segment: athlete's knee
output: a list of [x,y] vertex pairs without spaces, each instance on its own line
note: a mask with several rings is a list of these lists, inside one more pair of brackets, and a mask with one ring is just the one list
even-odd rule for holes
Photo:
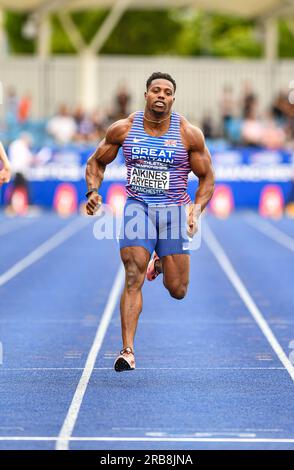
[[144,280],[144,278],[135,265],[131,265],[125,269],[126,279],[125,285],[128,290],[140,290],[143,284]]
[[129,290],[140,290],[144,282],[146,268],[145,263],[139,260],[134,259],[132,256],[124,255],[122,258],[124,264],[125,270],[125,287]]
[[188,287],[188,284],[184,283],[176,283],[169,286],[168,287],[169,292],[172,297],[179,300],[183,299],[186,295]]

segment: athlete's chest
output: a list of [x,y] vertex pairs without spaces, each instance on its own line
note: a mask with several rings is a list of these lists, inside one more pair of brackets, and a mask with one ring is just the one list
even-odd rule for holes
[[179,149],[178,142],[175,140],[170,140],[159,138],[154,138],[150,137],[142,140],[135,138],[133,140],[130,144],[130,159],[134,162],[141,160],[152,162],[152,161],[172,164],[175,163],[175,158],[177,154],[177,150]]

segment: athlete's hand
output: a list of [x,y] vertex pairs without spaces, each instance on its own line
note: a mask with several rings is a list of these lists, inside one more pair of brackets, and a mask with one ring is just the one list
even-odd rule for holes
[[5,184],[3,183],[8,183],[10,181],[11,175],[10,168],[6,168],[6,167],[1,170],[0,171],[0,185]]
[[191,204],[188,206],[187,223],[187,234],[191,239],[195,235],[198,230],[198,221],[197,212],[195,204]]
[[86,211],[88,215],[93,215],[98,211],[102,204],[102,197],[98,194],[96,192],[92,192],[89,197],[86,206]]

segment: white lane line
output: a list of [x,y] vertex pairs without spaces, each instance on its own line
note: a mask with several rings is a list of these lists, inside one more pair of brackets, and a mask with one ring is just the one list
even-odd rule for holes
[[263,219],[257,218],[253,216],[244,216],[244,219],[246,222],[257,230],[276,242],[293,252],[294,252],[294,239],[276,227],[271,224],[267,221]]
[[39,246],[25,257],[14,265],[4,273],[0,277],[0,287],[2,286],[30,266],[43,257],[48,253],[60,245],[89,223],[89,219],[83,218],[78,218],[73,221],[50,238],[45,242]]
[[229,260],[223,249],[213,234],[213,233],[206,222],[205,231],[203,231],[203,235],[205,242],[217,260],[219,264],[236,290],[269,343],[281,362],[288,372],[292,380],[294,381],[294,367],[283,350],[263,316],[243,283]]
[[119,268],[104,311],[93,343],[88,355],[86,363],[81,377],[77,387],[59,435],[56,447],[57,450],[67,450],[70,437],[73,431],[79,412],[82,402],[85,393],[94,368],[97,357],[101,347],[113,313],[117,303],[124,281],[124,268],[121,263]]
[[[68,437],[66,441],[75,442],[146,442],[200,442],[207,443],[211,442],[236,443],[294,443],[294,438],[249,438],[241,437],[243,438],[208,437],[204,438],[198,437],[125,437],[105,436],[97,437]],[[50,436],[46,437],[41,436],[39,437],[31,436],[27,437],[19,436],[0,436],[0,441],[58,441],[60,437],[54,437]]]
[[[7,223],[4,225],[0,226],[0,236],[5,235],[14,231],[16,231],[20,229],[37,221],[38,219],[34,218],[36,219],[29,218],[31,219],[25,218],[21,218],[23,219],[15,219],[10,222],[12,223]],[[14,223],[17,222],[19,223]]]
[[[198,370],[202,371],[211,370],[219,371],[226,370],[230,371],[235,370],[237,371],[242,370],[280,370],[284,371],[287,370],[283,367],[175,367],[177,368],[166,367],[142,368],[138,367],[135,371],[142,370],[166,370],[170,371],[183,370],[191,370],[189,371]],[[0,372],[13,371],[18,371],[22,372],[31,371],[81,371],[85,369],[82,367],[61,367],[33,368],[0,368]],[[94,367],[92,371],[98,371],[109,370],[113,371],[113,367]]]

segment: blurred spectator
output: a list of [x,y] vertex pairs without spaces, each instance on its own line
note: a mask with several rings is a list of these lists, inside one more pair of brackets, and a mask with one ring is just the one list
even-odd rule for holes
[[285,101],[288,101],[287,93],[286,95],[282,90],[276,97],[274,100],[272,107],[272,112],[275,119],[281,122],[284,122],[286,117],[285,112]]
[[[264,120],[259,119],[258,102],[258,97],[250,82],[246,81],[243,85],[241,99],[238,104],[235,99],[233,87],[227,84],[223,86],[219,103],[219,116],[205,112],[201,121],[201,126],[206,137],[210,139],[217,137],[223,137],[233,145],[245,144],[246,145],[263,146],[274,149],[284,147],[294,150],[294,106],[288,101],[288,90],[280,91],[268,105],[271,111]],[[34,135],[35,142],[39,148],[44,144],[53,145],[48,135],[52,136],[56,143],[63,145],[72,142],[84,143],[96,145],[105,135],[106,130],[112,122],[128,115],[131,96],[126,86],[121,84],[114,97],[113,104],[104,109],[98,109],[89,115],[80,105],[72,114],[65,105],[60,106],[59,111],[46,123],[39,121],[29,121],[30,126],[27,125],[31,108],[31,97],[27,93],[19,102],[14,88],[9,88],[6,100],[6,122],[7,126],[6,133],[2,134],[3,141],[7,143],[15,138],[21,130],[29,129]],[[220,129],[215,128],[219,117],[221,124]]]
[[247,110],[243,123],[241,132],[242,138],[244,144],[250,146],[261,146],[263,133],[263,128],[261,120],[257,116],[257,110],[255,105],[253,106],[251,105]]
[[33,155],[31,151],[32,139],[31,135],[27,133],[22,133],[19,138],[11,143],[8,149],[8,155],[10,160],[11,168],[14,180],[13,181],[14,187],[22,187],[26,189],[28,195],[29,197],[29,188],[27,179],[29,170],[33,162]]
[[247,81],[245,81],[243,85],[243,90],[241,96],[241,104],[242,116],[245,120],[247,118],[250,113],[252,109],[252,108],[256,108],[257,104],[257,99],[256,95],[253,90],[252,87],[251,83]]
[[213,121],[212,117],[210,113],[206,113],[202,121],[201,127],[205,137],[209,139],[214,137],[214,130]]
[[57,114],[51,118],[48,122],[47,127],[47,132],[54,138],[56,142],[62,144],[66,144],[72,141],[77,131],[77,125],[73,117],[69,113],[68,109],[65,105],[61,105]]
[[94,128],[94,136],[95,140],[103,139],[105,135],[106,131],[107,128],[109,124],[109,120],[106,114],[101,110],[98,110],[93,113],[91,117],[93,122]]
[[6,101],[6,122],[8,126],[10,126],[16,124],[18,115],[18,98],[15,90],[13,87],[9,87],[7,92]]
[[232,116],[231,120],[227,123],[227,139],[234,145],[238,145],[241,143],[242,139],[242,130],[243,122],[242,118],[235,115],[236,116]]
[[24,123],[29,119],[31,110],[31,105],[32,103],[30,94],[26,94],[20,99],[18,107],[18,122],[20,123]]
[[222,125],[222,134],[226,136],[228,135],[228,129],[230,125],[234,115],[235,107],[235,101],[234,101],[232,89],[230,85],[225,85],[223,89],[223,93],[220,102],[220,109]]
[[93,121],[84,111],[81,107],[78,107],[73,115],[76,125],[77,128],[75,136],[75,140],[80,141],[85,141],[92,140],[93,135],[95,130]]
[[116,117],[117,119],[124,118],[129,114],[129,108],[130,100],[131,98],[129,93],[125,84],[121,84],[117,91],[115,98],[116,112]]
[[274,150],[284,148],[286,138],[286,134],[283,128],[275,121],[273,113],[269,112],[266,117],[263,124],[263,129],[261,143],[264,147]]

